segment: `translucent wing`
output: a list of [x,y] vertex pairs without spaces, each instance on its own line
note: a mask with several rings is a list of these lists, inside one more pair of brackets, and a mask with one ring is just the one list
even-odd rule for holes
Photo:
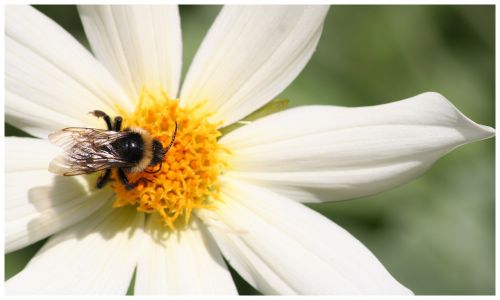
[[126,136],[127,132],[117,132],[99,129],[90,128],[70,127],[49,135],[49,140],[56,145],[60,146],[65,152],[58,156],[51,161],[49,165],[49,171],[59,175],[70,176],[90,173],[101,170],[116,167],[131,167],[130,163],[120,158],[113,146],[112,143]]

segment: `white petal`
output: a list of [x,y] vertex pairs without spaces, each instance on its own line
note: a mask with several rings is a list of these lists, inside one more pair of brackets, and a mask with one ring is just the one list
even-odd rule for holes
[[225,6],[220,13],[201,45],[189,70],[181,91],[181,101],[185,105],[192,105],[205,101],[204,109],[214,114],[211,121],[215,122],[224,121],[224,125],[228,125],[242,118],[266,103],[287,87],[306,65],[315,49],[321,34],[323,22],[328,10],[327,6],[295,6]]
[[425,93],[402,101],[370,107],[349,108],[329,106],[308,106],[295,108],[260,119],[223,137],[220,141],[234,153],[232,165],[235,171],[230,174],[240,178],[257,182],[300,201],[318,201],[339,200],[363,196],[383,191],[410,181],[425,172],[435,161],[448,152],[461,145],[493,136],[495,132],[492,128],[476,124],[466,117],[442,96],[436,93]]
[[407,294],[412,293],[395,280],[369,250],[347,232],[323,216],[300,204],[262,188],[236,181],[226,181],[223,187],[223,202],[215,212],[221,222],[235,232],[224,232],[217,226],[208,227],[213,234],[224,256],[242,277],[260,291],[269,294]]
[[113,112],[115,104],[120,104],[123,109],[130,109],[131,105],[124,93],[104,67],[82,46],[68,33],[54,22],[30,6],[11,5],[6,7],[6,83],[6,121],[36,136],[46,138],[47,134],[62,127],[75,126],[81,126],[88,121],[88,112],[97,109]]
[[94,191],[95,179],[84,176],[66,177],[53,175],[47,171],[48,163],[55,152],[53,146],[46,141],[32,138],[24,138],[6,137],[6,182],[5,186],[6,206],[5,251],[10,252],[22,248],[62,230],[84,219],[102,206],[112,195],[112,191],[108,189]]
[[174,233],[166,231],[164,223],[158,215],[151,215],[146,226],[147,230],[141,254],[138,263],[134,293],[144,295],[159,294],[194,295],[236,295],[237,291],[229,272],[217,246],[201,223],[194,219],[189,227]]
[[182,61],[182,44],[179,12],[176,5],[147,6],[143,5],[109,6],[102,5],[94,6],[80,5],[79,11],[82,22],[93,51],[97,57],[119,81],[125,87],[130,98],[136,101],[142,89],[146,88],[154,93],[167,92],[170,98],[175,98],[179,87]]
[[5,284],[6,294],[63,294],[67,295],[94,294],[104,295],[113,294],[125,294],[129,285],[137,261],[144,220],[143,214],[137,213],[134,208],[126,208],[112,209],[110,204],[84,221],[69,228],[51,238],[20,273],[8,280]]
[[5,137],[5,155],[6,153],[5,165],[6,173],[12,173],[17,172],[38,170],[41,171],[47,170],[50,161],[60,150],[57,146],[53,145],[49,141],[35,138],[15,137]]

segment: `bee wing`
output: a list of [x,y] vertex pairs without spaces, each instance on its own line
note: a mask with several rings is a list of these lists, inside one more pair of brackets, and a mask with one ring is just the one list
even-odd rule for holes
[[103,130],[101,129],[70,127],[49,135],[49,140],[63,149],[64,153],[58,156],[51,161],[49,165],[49,171],[59,175],[70,176],[90,173],[108,168],[119,167],[128,167],[129,163],[119,157],[112,145],[112,142],[124,137],[126,133]]
[[57,132],[49,134],[48,139],[54,144],[61,147],[66,151],[70,150],[75,147],[84,147],[81,145],[85,145],[87,147],[100,147],[111,143],[123,137],[125,133],[121,132],[117,132],[100,129],[90,128],[72,127],[68,127],[70,128],[65,128]]
[[91,167],[84,163],[80,163],[70,158],[64,154],[61,154],[56,157],[50,162],[48,170],[53,173],[60,175],[69,176],[91,173],[100,170],[97,168]]

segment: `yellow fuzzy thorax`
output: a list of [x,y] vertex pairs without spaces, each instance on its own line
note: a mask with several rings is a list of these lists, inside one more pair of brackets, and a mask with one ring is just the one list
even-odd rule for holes
[[200,111],[203,103],[191,108],[179,108],[179,101],[170,99],[164,94],[160,97],[154,96],[146,91],[141,94],[140,100],[135,111],[128,114],[119,108],[123,119],[123,128],[136,126],[144,129],[155,139],[161,142],[165,150],[171,141],[174,131],[176,121],[178,126],[177,133],[173,145],[165,156],[161,165],[149,167],[144,171],[160,171],[153,173],[141,172],[127,174],[129,181],[134,182],[143,177],[138,186],[131,190],[127,190],[119,181],[113,173],[114,180],[111,186],[117,196],[113,206],[118,207],[132,205],[136,207],[138,211],[149,213],[158,213],[163,219],[166,226],[175,229],[177,222],[189,223],[191,214],[194,210],[202,208],[213,209],[216,201],[220,201],[219,194],[220,186],[218,177],[226,167],[226,163],[222,158],[228,151],[216,141],[221,134],[217,129],[219,124],[212,124],[208,122],[209,115]]

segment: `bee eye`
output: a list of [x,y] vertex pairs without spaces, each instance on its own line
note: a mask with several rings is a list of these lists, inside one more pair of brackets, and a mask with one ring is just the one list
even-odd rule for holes
[[152,166],[153,166],[161,162],[163,159],[165,155],[162,145],[158,140],[153,140],[153,156],[151,161],[149,165]]

